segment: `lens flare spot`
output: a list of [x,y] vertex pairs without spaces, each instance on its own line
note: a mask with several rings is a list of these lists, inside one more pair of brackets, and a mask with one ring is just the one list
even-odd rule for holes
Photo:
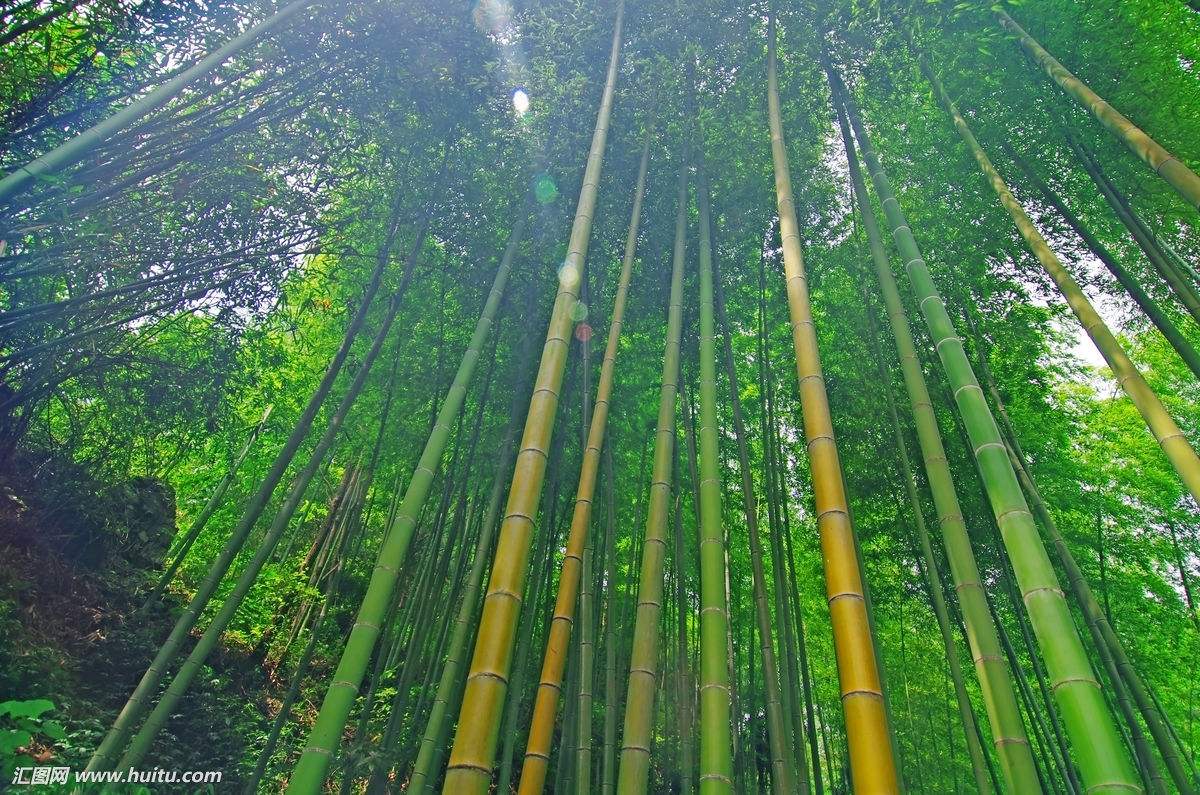
[[575,330],[575,337],[581,342],[588,342],[593,335],[593,329],[588,323],[580,323]]
[[574,322],[579,323],[585,320],[589,314],[588,306],[582,301],[578,301],[573,307],[571,311],[571,317]]
[[556,184],[548,175],[543,173],[536,176],[533,183],[533,190],[535,198],[540,204],[545,205],[553,203],[556,199],[558,195],[558,190]]
[[522,88],[516,88],[512,94],[511,99],[515,113],[519,117],[523,116],[529,109],[530,105],[530,99],[528,93]]
[[567,261],[558,269],[558,277],[561,286],[566,289],[572,289],[577,286],[580,280],[579,268],[574,263]]

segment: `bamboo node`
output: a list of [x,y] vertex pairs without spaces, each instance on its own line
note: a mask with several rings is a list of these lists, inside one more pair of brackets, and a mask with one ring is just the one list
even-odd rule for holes
[[1027,601],[1029,597],[1040,592],[1048,592],[1061,598],[1065,598],[1064,592],[1056,586],[1042,586],[1040,587],[1032,588],[1022,594],[1023,601]]
[[1029,745],[1028,739],[1024,737],[997,737],[994,741],[994,746],[1009,745]]
[[852,697],[865,697],[882,700],[882,694],[878,691],[862,689],[857,689],[848,691],[842,693],[841,698],[843,701]]
[[1065,686],[1075,684],[1082,684],[1089,685],[1099,690],[1101,689],[1099,683],[1094,677],[1082,676],[1080,677],[1070,677],[1058,680],[1051,685],[1052,691],[1057,692],[1058,689]]

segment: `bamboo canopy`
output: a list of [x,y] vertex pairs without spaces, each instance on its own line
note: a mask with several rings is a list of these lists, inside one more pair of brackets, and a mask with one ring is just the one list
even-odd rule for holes
[[1199,0],[766,4],[746,1],[364,0],[348,1],[0,0],[0,767],[13,785],[382,795],[392,793],[899,795],[903,793],[1196,794],[1200,745],[1200,177]]

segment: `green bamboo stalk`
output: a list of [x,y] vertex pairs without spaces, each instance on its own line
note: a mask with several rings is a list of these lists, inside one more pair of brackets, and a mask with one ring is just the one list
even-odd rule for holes
[[33,181],[52,174],[75,162],[87,157],[88,153],[124,128],[165,105],[190,85],[214,70],[225,61],[313,4],[316,0],[295,0],[266,19],[254,25],[180,73],[101,122],[61,144],[51,151],[18,168],[0,180],[0,205],[7,203],[11,198],[29,188]]
[[1172,321],[1146,292],[1131,273],[1123,266],[1112,252],[1088,230],[1081,220],[1034,170],[1031,164],[1023,158],[1006,142],[1001,142],[1002,147],[1048,203],[1057,210],[1087,246],[1112,274],[1198,378],[1200,378],[1200,355]]
[[1094,793],[1127,793],[1141,789],[1099,688],[1051,564],[1002,443],[1001,435],[920,250],[853,105],[847,96],[846,108],[895,242],[903,260],[935,348],[954,393],[954,399],[969,435],[972,451],[985,480],[988,496],[1018,577],[1023,597],[1056,688],[1055,694],[1077,754],[1086,786]]
[[[851,101],[836,71],[827,66],[846,152],[853,191],[867,238],[876,276],[898,354],[926,474],[937,513],[943,541],[967,631],[966,635],[982,690],[996,749],[1008,786],[1015,792],[1036,792],[1036,770],[1011,683],[988,610],[985,593],[939,429],[913,337],[870,202],[846,116]],[[866,152],[865,138],[859,137],[859,144]]]
[[673,542],[673,559],[675,575],[676,629],[677,716],[679,795],[694,795],[694,747],[692,727],[692,715],[695,697],[695,687],[690,670],[688,635],[688,617],[690,613],[686,585],[686,561],[683,542],[682,521],[683,504],[679,463],[677,459],[673,474],[674,507],[675,515]]
[[1099,122],[1166,181],[1195,209],[1200,209],[1200,177],[1168,151],[1099,96],[1068,70],[1023,29],[1003,8],[995,7],[995,13],[1001,25],[1015,36],[1022,47],[1063,90],[1094,115]]
[[618,697],[616,616],[621,607],[618,598],[619,593],[616,581],[617,566],[615,541],[616,521],[615,487],[612,454],[613,443],[604,448],[604,478],[606,486],[605,576],[604,639],[605,650],[604,729],[602,753],[601,795],[613,795],[615,788],[616,760],[616,733]]
[[[175,624],[110,729],[90,759],[86,769],[92,771],[105,769],[124,747],[137,724],[148,708],[169,668],[263,512],[312,426],[366,320],[371,305],[379,289],[399,227],[402,204],[398,193],[391,208],[391,215],[384,241],[379,250],[375,266],[356,311],[347,327],[340,345],[327,367],[322,379],[254,495],[250,499],[240,519],[186,608]],[[428,211],[410,254],[409,265],[414,264],[427,233],[430,216]]]
[[[590,543],[584,552],[583,565],[584,587],[580,594],[579,620],[580,624],[579,681],[580,685],[578,698],[575,757],[575,789],[578,795],[588,795],[591,791],[592,751],[592,714],[593,698],[592,685],[594,677],[593,600],[593,550]],[[559,764],[566,764],[566,754],[563,754],[563,761]]]
[[1064,298],[1108,364],[1118,382],[1140,413],[1168,459],[1193,497],[1200,501],[1200,458],[1092,305],[1078,284],[1058,259],[1013,195],[981,147],[926,59],[921,57],[919,61],[923,72],[950,116],[955,126],[1031,250],[1058,287]]
[[[717,406],[714,292],[714,265],[711,240],[711,209],[702,155],[698,160],[700,330],[699,349],[699,395],[700,498],[699,535],[701,663],[699,685],[700,719],[700,793],[732,793],[730,678],[723,657],[729,638],[729,616],[725,592],[727,576],[725,530],[722,517]],[[773,679],[775,724],[772,748],[774,779],[779,778],[778,793],[794,788],[787,738],[779,703],[777,674]],[[761,547],[757,575],[762,586]],[[759,605],[766,618],[765,592]],[[764,642],[770,648],[769,619]]]
[[[1016,436],[1015,430],[985,359],[981,356],[981,367],[1005,437],[1005,449],[1040,523],[1049,536],[1067,576],[1070,587],[1099,648],[1111,655],[1114,668],[1135,702],[1175,785],[1183,795],[1189,795],[1196,792],[1167,728],[1167,720],[1150,697],[1149,692],[1095,597],[1038,489]],[[1137,723],[1131,714],[1127,719],[1131,726]],[[1143,752],[1143,756],[1152,764],[1149,754]]]
[[[578,686],[573,768],[573,787],[579,795],[590,795],[592,754],[592,722],[594,663],[594,638],[593,605],[595,594],[594,567],[594,541],[590,531],[582,554],[579,602],[578,663]],[[594,424],[595,416],[590,406],[590,337],[585,337],[581,342],[582,353],[581,358],[583,381],[581,392],[581,444],[586,448],[590,429],[587,424],[589,417]],[[565,745],[558,764],[565,768],[571,765]],[[598,449],[593,470],[593,482],[598,478],[600,466],[600,453]],[[582,300],[590,301],[589,287],[585,279]],[[594,490],[589,502],[594,498]]]
[[[795,749],[784,712],[780,671],[774,651],[770,610],[767,600],[763,549],[758,524],[758,510],[750,461],[748,438],[740,398],[740,389],[731,344],[731,337],[718,264],[710,256],[711,278],[716,312],[721,330],[724,366],[728,382],[734,431],[737,443],[742,495],[751,554],[752,584],[756,623],[762,659],[764,699],[772,774],[771,781],[772,791],[781,795],[810,791],[804,766],[795,766]],[[706,181],[702,172],[700,177],[701,269],[705,266],[705,248],[707,235],[703,234],[704,225],[710,221]],[[782,590],[782,577],[776,580],[776,590]],[[702,322],[705,307],[702,300]]]
[[[877,365],[879,384],[883,391],[895,442],[896,451],[918,541],[927,591],[939,628],[964,732],[966,744],[978,792],[982,795],[990,795],[992,789],[982,748],[974,731],[974,716],[954,642],[939,569],[929,536],[908,450],[896,405],[890,386],[891,379],[883,360],[872,315],[874,309],[864,288],[863,293],[864,305],[867,309],[869,342]],[[1022,746],[1028,752],[1028,740]],[[874,242],[879,242],[877,229]],[[844,128],[843,136],[850,132]]]
[[290,793],[319,793],[370,660],[420,513],[425,503],[450,436],[451,426],[462,406],[472,377],[501,302],[524,229],[524,212],[518,217],[475,329],[437,416],[437,420],[419,459],[393,523],[388,526],[363,601],[301,758],[297,763],[287,787]]
[[617,792],[621,795],[636,795],[647,792],[659,663],[660,629],[663,600],[663,577],[672,469],[676,431],[676,407],[679,377],[683,281],[685,265],[688,198],[688,159],[685,154],[681,164],[677,187],[677,206],[667,325],[650,491],[647,513],[625,705],[625,714],[618,771]]

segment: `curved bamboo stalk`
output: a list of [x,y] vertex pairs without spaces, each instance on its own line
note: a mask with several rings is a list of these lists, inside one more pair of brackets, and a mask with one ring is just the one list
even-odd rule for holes
[[165,105],[189,85],[211,72],[227,60],[317,1],[315,0],[295,0],[266,19],[253,26],[182,72],[101,122],[61,144],[53,150],[22,166],[0,179],[0,206],[29,187],[34,180],[53,173],[87,156],[88,152],[127,126]]
[[[399,192],[393,203],[388,229],[378,254],[376,264],[356,312],[347,327],[340,345],[327,367],[322,379],[254,495],[250,499],[240,519],[183,613],[179,618],[111,727],[88,762],[87,771],[100,770],[108,766],[122,749],[159,687],[168,667],[176,656],[263,512],[308,433],[337,378],[354,342],[365,323],[371,305],[379,289],[398,230],[402,204]],[[427,212],[424,224],[417,237],[418,243],[410,253],[410,262],[414,262],[428,228],[429,216]]]
[[936,351],[946,373],[1005,544],[1016,571],[1025,604],[1053,678],[1058,703],[1076,747],[1086,787],[1094,787],[1096,793],[1127,793],[1141,790],[1107,708],[1051,564],[1013,470],[1003,450],[1001,436],[935,283],[887,178],[855,114],[851,113],[851,120],[897,249],[900,253]]
[[1111,251],[1089,231],[1082,221],[1033,169],[1032,165],[1023,158],[1006,142],[1000,143],[1013,161],[1039,191],[1047,203],[1056,209],[1088,247],[1126,290],[1134,301],[1198,378],[1200,378],[1200,355],[1173,322],[1146,292],[1131,273],[1125,268]]
[[469,385],[500,306],[524,227],[524,215],[522,211],[512,232],[474,332],[437,415],[437,419],[416,466],[394,519],[385,530],[384,540],[354,624],[306,745],[289,781],[288,793],[320,792],[331,759],[339,744],[345,724],[370,661],[418,520],[451,434],[452,425],[464,402]]
[[1066,301],[1110,367],[1117,381],[1140,413],[1168,459],[1192,496],[1200,502],[1200,460],[1188,441],[1090,302],[1079,285],[1059,260],[1011,192],[972,133],[969,127],[925,58],[918,59],[923,72],[933,87],[937,96],[951,117],[954,125],[1032,252],[1055,283]]
[[518,790],[523,795],[532,795],[544,789],[552,749],[555,721],[579,591],[584,549],[589,533],[597,478],[607,425],[617,355],[627,295],[634,262],[650,154],[651,131],[648,127],[643,146],[620,274],[597,389],[596,398],[585,446],[569,533],[561,571],[554,613],[548,633],[540,680],[531,719],[529,735]]
[[547,458],[569,346],[573,309],[577,301],[595,211],[597,190],[613,102],[621,46],[624,2],[618,1],[606,79],[575,215],[567,257],[560,274],[559,285],[517,461],[478,630],[477,638],[443,790],[447,793],[486,793],[490,784],[519,613],[524,591],[526,565],[534,531],[534,519],[546,468]]
[[663,602],[663,575],[675,440],[682,314],[683,275],[685,270],[688,186],[688,159],[684,156],[678,180],[674,249],[665,346],[652,471],[631,652],[616,792],[622,795],[638,795],[647,792],[659,661],[660,624]]
[[[982,690],[997,753],[1009,788],[1014,792],[1036,792],[1038,785],[1035,765],[990,612],[941,435],[910,328],[873,211],[851,135],[850,124],[858,116],[839,76],[827,65],[827,71],[834,94],[838,118],[846,150],[851,181],[899,359],[925,469],[964,622],[968,630],[966,634]],[[866,137],[859,121],[856,130],[860,146],[866,149]]]
[[853,781],[859,791],[874,793],[899,793],[899,784],[885,710],[881,680],[869,626],[862,579],[833,430],[809,299],[780,112],[776,59],[775,18],[772,11],[768,24],[768,105],[777,202],[789,309],[806,436],[810,458],[828,601],[831,615]]
[[145,613],[163,594],[207,523],[220,506],[225,494],[234,481],[238,470],[258,438],[265,428],[273,406],[269,404],[264,411],[263,415],[250,434],[211,496],[183,537],[171,563],[167,567],[152,591],[136,612],[135,617]]
[[1194,208],[1200,209],[1200,177],[1088,87],[1058,61],[1034,39],[1002,8],[996,8],[995,13],[1001,25],[1015,36],[1022,47],[1062,89],[1093,114],[1099,122],[1166,181]]

